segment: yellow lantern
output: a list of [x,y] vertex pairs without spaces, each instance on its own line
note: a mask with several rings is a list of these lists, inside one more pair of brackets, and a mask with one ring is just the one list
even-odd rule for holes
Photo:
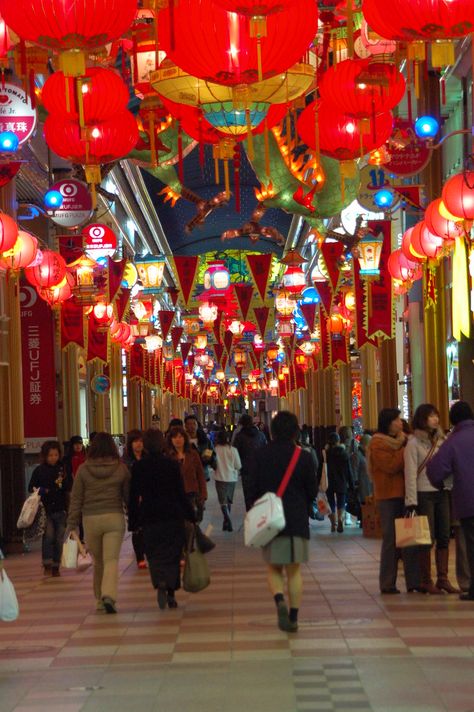
[[234,362],[236,366],[245,366],[247,361],[247,353],[245,349],[239,347],[234,349]]
[[218,370],[215,375],[216,379],[221,382],[225,381],[225,372],[222,370]]
[[[184,330],[184,333],[188,336],[192,336],[197,334],[200,330],[200,326],[199,321],[197,317],[184,317],[182,321]],[[207,346],[207,341],[206,344]]]
[[163,277],[165,264],[163,258],[150,255],[135,258],[135,263],[139,277],[145,290],[153,290],[161,288]]
[[270,344],[267,350],[267,357],[269,361],[276,361],[278,357],[279,351],[279,347],[275,344]]
[[295,308],[295,301],[287,290],[283,289],[277,293],[275,300],[275,305],[277,310],[282,316],[287,317],[291,316]]
[[376,235],[368,233],[359,242],[355,251],[359,261],[360,269],[360,276],[363,278],[375,278],[379,276],[379,267],[384,239],[383,232]]
[[203,333],[198,333],[194,338],[194,344],[195,348],[199,350],[203,350],[207,347],[208,341],[207,334]]

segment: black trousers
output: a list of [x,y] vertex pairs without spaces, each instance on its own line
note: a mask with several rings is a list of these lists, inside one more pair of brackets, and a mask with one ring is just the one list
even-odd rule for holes
[[469,594],[474,597],[474,515],[473,517],[465,518],[460,520],[464,535],[466,546],[467,560],[468,558],[470,573],[470,579]]
[[143,530],[141,527],[132,533],[132,543],[137,562],[138,563],[145,559],[144,538]]

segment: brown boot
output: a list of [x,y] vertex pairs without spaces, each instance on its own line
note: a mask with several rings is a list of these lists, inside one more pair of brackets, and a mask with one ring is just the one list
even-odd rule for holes
[[459,594],[460,590],[453,586],[449,580],[448,575],[449,549],[436,549],[435,554],[436,558],[437,578],[436,587],[450,594]]
[[433,595],[440,595],[444,592],[435,586],[431,576],[431,549],[428,547],[421,547],[420,550],[419,557],[421,580],[419,588],[421,592]]

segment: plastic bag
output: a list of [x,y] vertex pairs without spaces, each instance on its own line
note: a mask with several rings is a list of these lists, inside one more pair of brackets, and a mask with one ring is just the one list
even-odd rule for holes
[[78,560],[79,544],[77,538],[71,533],[65,542],[64,541],[63,547],[61,564],[64,568],[73,569],[77,569]]
[[46,530],[47,518],[46,512],[43,504],[40,502],[35,518],[31,525],[23,529],[23,540],[24,544],[28,544],[41,538]]
[[77,570],[80,572],[84,571],[91,566],[93,562],[91,554],[85,550],[80,550],[77,557]]
[[19,615],[19,606],[15,590],[5,570],[1,568],[0,573],[0,620],[7,622],[15,621]]
[[331,511],[327,497],[325,492],[319,491],[316,498],[317,505],[318,511],[321,515],[330,515]]
[[32,525],[38,510],[41,499],[39,492],[39,489],[34,489],[33,493],[26,499],[22,507],[17,523],[17,528],[22,529],[26,528]]

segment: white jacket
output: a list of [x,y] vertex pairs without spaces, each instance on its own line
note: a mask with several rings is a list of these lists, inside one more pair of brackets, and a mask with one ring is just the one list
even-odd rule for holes
[[[433,444],[427,432],[423,430],[415,430],[414,434],[410,437],[405,448],[404,457],[405,499],[405,506],[418,505],[417,492],[435,492],[438,490],[433,487],[428,479],[426,472],[427,457]],[[437,435],[436,444],[430,456],[430,459],[438,450],[446,438],[440,429]],[[418,470],[424,461],[425,464],[418,475]]]
[[216,458],[217,464],[215,470],[215,480],[226,482],[236,482],[238,479],[238,475],[241,468],[241,462],[238,450],[234,447],[230,445],[216,445],[215,448]]

